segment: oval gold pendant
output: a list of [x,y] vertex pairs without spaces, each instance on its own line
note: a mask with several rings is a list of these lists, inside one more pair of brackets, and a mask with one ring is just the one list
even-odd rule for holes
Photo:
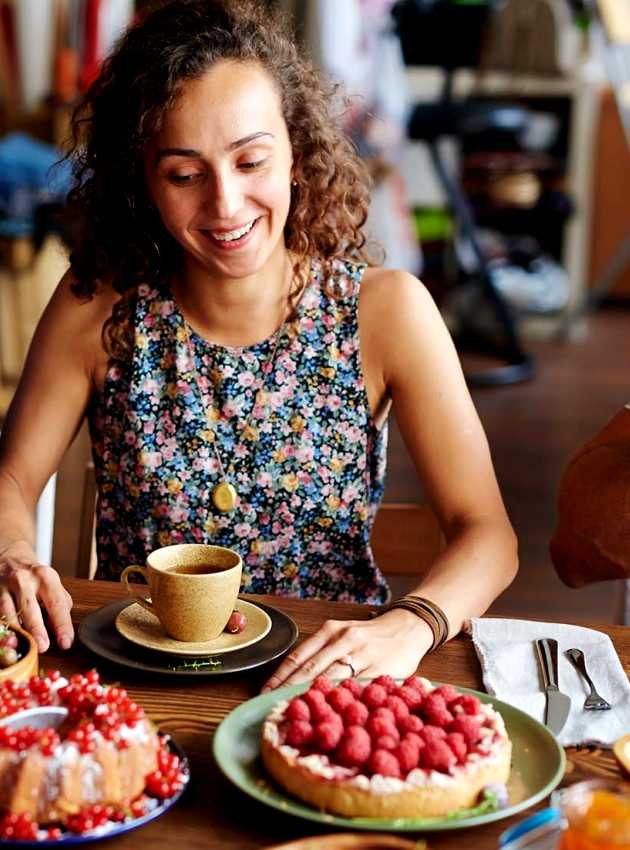
[[216,508],[222,512],[230,512],[236,507],[237,499],[237,492],[233,485],[226,481],[222,481],[212,490],[212,500]]

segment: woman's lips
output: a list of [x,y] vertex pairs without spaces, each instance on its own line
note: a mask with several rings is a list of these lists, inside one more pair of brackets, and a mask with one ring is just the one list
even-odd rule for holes
[[232,231],[215,231],[205,230],[199,231],[207,238],[211,241],[212,245],[223,251],[231,251],[239,249],[248,243],[256,229],[260,218],[256,218],[253,222],[252,226],[245,234],[238,238],[227,241],[223,239],[219,239],[215,237],[214,233],[219,233],[223,234],[237,231],[243,228],[236,228]]

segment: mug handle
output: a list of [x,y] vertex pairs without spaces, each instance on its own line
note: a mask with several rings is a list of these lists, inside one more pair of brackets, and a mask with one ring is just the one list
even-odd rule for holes
[[123,570],[120,577],[120,581],[123,583],[126,593],[130,596],[134,598],[135,602],[150,612],[155,615],[155,609],[151,601],[132,592],[128,580],[128,576],[135,572],[141,574],[148,583],[146,567],[138,565],[130,565]]

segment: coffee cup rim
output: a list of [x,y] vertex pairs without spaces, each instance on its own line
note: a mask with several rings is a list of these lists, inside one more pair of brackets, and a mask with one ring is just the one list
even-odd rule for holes
[[207,579],[209,575],[217,574],[224,574],[232,570],[242,569],[242,559],[240,555],[236,550],[225,547],[212,544],[180,543],[160,547],[150,552],[146,559],[146,566],[161,574],[176,565],[172,564],[166,565],[157,565],[150,561],[154,555],[172,550],[186,548],[203,548],[226,553],[232,556],[236,559],[235,563],[220,569],[215,573],[182,573],[178,574],[179,577],[189,579]]

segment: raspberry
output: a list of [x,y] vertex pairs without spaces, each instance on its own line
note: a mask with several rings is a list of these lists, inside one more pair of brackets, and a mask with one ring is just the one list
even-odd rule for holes
[[469,749],[475,745],[481,738],[481,723],[469,715],[463,715],[459,714],[452,722],[449,727],[449,732],[461,733]]
[[356,699],[360,699],[364,690],[364,686],[357,680],[352,678],[350,678],[343,681],[340,686],[349,690]]
[[307,744],[313,738],[313,727],[307,720],[294,720],[287,727],[285,735],[285,740],[288,745],[293,747],[300,748]]
[[335,761],[344,766],[349,767],[361,767],[368,761],[371,751],[371,741],[369,735],[363,727],[358,725],[352,725],[347,728],[336,752],[335,757]]
[[453,720],[453,716],[446,706],[446,702],[442,696],[432,693],[425,697],[420,708],[420,712],[425,722],[431,725],[447,728]]
[[421,750],[419,759],[420,765],[428,769],[436,770],[442,772],[448,772],[450,768],[456,764],[457,758],[445,741],[441,740],[433,740],[426,743],[425,747]]
[[343,728],[340,724],[329,722],[323,722],[314,727],[313,734],[313,744],[318,751],[322,752],[330,752],[336,748],[340,741],[343,733]]
[[325,700],[325,696],[322,691],[311,689],[302,695],[302,699],[308,706],[311,712],[312,712],[315,706],[321,706],[326,704]]
[[374,739],[384,735],[393,736],[397,741],[400,737],[398,731],[394,723],[385,717],[379,716],[370,716],[365,726],[366,730],[370,735]]
[[336,715],[336,713],[333,708],[324,702],[311,707],[311,721],[316,724],[319,723],[332,721]]
[[346,726],[349,727],[355,725],[364,726],[368,719],[369,715],[369,709],[361,702],[355,700],[343,711],[343,718]]
[[311,717],[311,713],[308,704],[302,699],[298,698],[294,698],[289,704],[285,713],[285,717],[289,720],[294,721],[300,720],[305,721],[309,721]]
[[387,692],[383,686],[377,684],[371,683],[363,690],[362,699],[365,705],[372,709],[377,708],[384,705],[388,695]]
[[444,701],[448,704],[459,696],[457,691],[452,685],[446,684],[434,689],[431,693],[433,695],[438,695],[443,697]]
[[399,723],[404,718],[410,716],[409,708],[405,702],[398,696],[391,694],[387,698],[385,705],[388,708],[393,712],[396,722]]
[[328,703],[338,714],[343,714],[344,710],[352,703],[355,702],[354,696],[352,694],[347,688],[335,687],[327,696]]
[[464,694],[458,696],[449,706],[450,710],[455,713],[458,708],[461,710],[457,713],[464,713],[468,715],[475,715],[479,713],[481,709],[481,704],[477,697],[471,694]]
[[393,725],[396,725],[396,719],[392,710],[386,706],[382,706],[369,713],[371,717],[377,718],[377,717],[385,719]]
[[407,716],[402,718],[398,723],[398,728],[401,733],[409,732],[418,733],[423,728],[424,724],[422,720],[417,715],[408,714]]
[[394,694],[402,699],[408,707],[411,710],[421,704],[423,699],[423,693],[413,687],[404,686],[397,688]]
[[392,751],[398,746],[399,738],[388,734],[386,735],[381,735],[373,739],[373,748],[376,749]]
[[412,745],[418,749],[418,752],[426,746],[425,741],[421,738],[419,734],[413,732],[409,732],[404,735],[401,742],[406,742]]
[[399,762],[393,754],[386,750],[374,750],[369,758],[368,767],[369,771],[373,774],[377,774],[385,776],[400,778],[401,775]]
[[438,727],[429,725],[425,725],[422,730],[418,733],[422,740],[428,743],[437,740],[444,740],[446,737],[446,730],[441,727]]
[[425,688],[420,678],[416,676],[410,676],[402,682],[404,687],[410,687],[415,690],[424,695],[425,691]]
[[405,776],[412,770],[418,766],[420,751],[418,747],[411,741],[403,739],[393,753],[399,762],[402,776]]
[[447,743],[455,755],[459,764],[466,762],[467,750],[466,743],[463,734],[456,732],[452,732],[447,735],[446,740]]
[[312,688],[321,691],[325,696],[333,690],[335,686],[333,682],[327,677],[323,675],[320,675],[313,681]]
[[372,684],[377,684],[385,688],[388,693],[391,693],[397,686],[395,681],[392,676],[386,675],[381,675],[373,680]]

